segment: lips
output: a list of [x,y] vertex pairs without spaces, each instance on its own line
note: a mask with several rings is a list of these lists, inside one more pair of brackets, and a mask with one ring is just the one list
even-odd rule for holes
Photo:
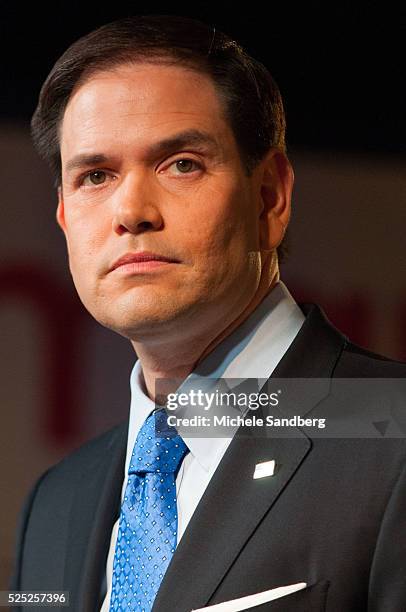
[[150,262],[156,261],[156,262],[179,263],[178,260],[172,259],[156,253],[148,252],[141,252],[137,253],[128,253],[116,260],[110,269],[112,271],[120,267],[128,264],[132,264]]

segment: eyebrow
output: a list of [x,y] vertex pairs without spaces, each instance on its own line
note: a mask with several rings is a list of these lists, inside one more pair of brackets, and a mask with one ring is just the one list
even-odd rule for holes
[[[209,134],[195,129],[191,129],[176,134],[170,137],[157,142],[148,147],[147,152],[147,157],[152,158],[160,154],[189,146],[219,150],[219,145],[217,140]],[[85,154],[79,154],[70,159],[66,164],[66,172],[69,173],[73,170],[82,168],[91,167],[108,161],[109,157],[102,153],[93,153]]]

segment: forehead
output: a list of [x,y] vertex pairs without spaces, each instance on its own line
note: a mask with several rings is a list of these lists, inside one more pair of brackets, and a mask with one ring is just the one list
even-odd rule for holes
[[71,149],[108,145],[115,141],[122,144],[129,139],[136,140],[140,143],[192,127],[209,131],[219,140],[232,138],[220,98],[213,82],[209,76],[181,66],[164,64],[133,63],[118,66],[111,69],[94,73],[74,90],[66,108],[60,128],[61,151],[62,157]]

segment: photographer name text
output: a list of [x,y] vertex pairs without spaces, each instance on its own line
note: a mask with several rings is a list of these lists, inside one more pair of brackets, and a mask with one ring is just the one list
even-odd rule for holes
[[316,427],[319,429],[325,429],[325,418],[304,418],[298,415],[286,418],[273,417],[271,414],[263,418],[255,416],[257,415],[247,416],[238,415],[234,417],[227,415],[220,416],[216,415],[211,416],[197,415],[190,417],[178,417],[175,415],[168,415],[167,420],[168,426],[177,428],[182,427],[239,427],[241,426],[254,427]]

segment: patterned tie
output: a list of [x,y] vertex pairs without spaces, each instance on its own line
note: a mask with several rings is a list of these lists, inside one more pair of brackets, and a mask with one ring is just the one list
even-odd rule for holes
[[110,612],[150,612],[158,589],[176,547],[177,537],[176,473],[184,456],[189,450],[174,428],[167,425],[166,413],[161,410],[153,413],[147,418],[137,436],[129,468],[129,476],[121,509],[117,541],[114,558]]

